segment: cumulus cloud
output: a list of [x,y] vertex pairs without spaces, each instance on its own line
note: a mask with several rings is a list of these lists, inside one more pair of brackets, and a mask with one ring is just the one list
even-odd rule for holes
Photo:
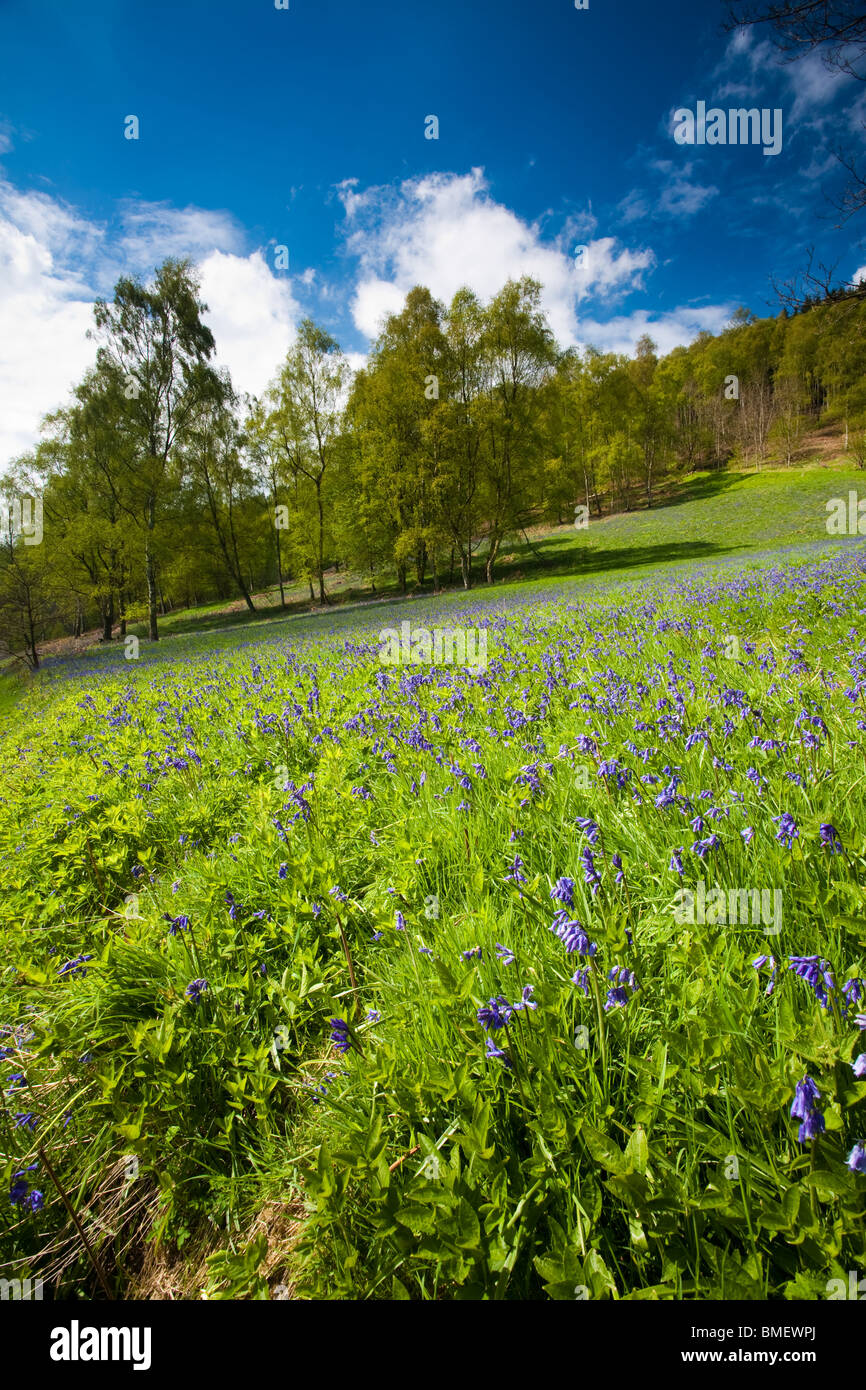
[[702,330],[717,334],[726,327],[736,306],[731,304],[681,307],[656,316],[645,310],[638,310],[628,315],[621,315],[602,322],[595,319],[582,319],[579,326],[579,339],[582,346],[591,346],[605,352],[632,354],[641,335],[648,334],[657,345],[662,356],[676,347],[689,344]]
[[4,403],[0,419],[0,465],[28,449],[35,441],[39,419],[59,403],[92,360],[94,349],[85,334],[92,321],[92,293],[82,275],[81,260],[99,242],[99,230],[79,219],[70,209],[41,195],[23,196],[3,180],[0,184],[0,398]]
[[427,285],[435,296],[448,302],[459,288],[468,285],[485,301],[497,293],[508,279],[530,274],[543,285],[542,302],[558,341],[566,345],[576,342],[576,304],[590,296],[609,298],[642,286],[644,274],[656,263],[652,250],[619,248],[613,237],[600,238],[579,243],[586,249],[576,255],[575,235],[595,224],[584,216],[553,240],[544,241],[539,223],[529,223],[491,197],[482,170],[477,168],[465,175],[439,173],[409,180],[396,188],[379,188],[341,193],[347,215],[346,249],[359,263],[357,283],[351,306],[355,326],[368,337],[374,337],[386,316],[400,308],[409,289],[418,282]]
[[122,205],[112,226],[90,220],[62,200],[41,192],[22,191],[0,176],[0,397],[5,405],[0,418],[0,467],[37,443],[41,418],[66,400],[74,384],[94,362],[96,343],[86,335],[93,324],[93,300],[109,294],[119,274],[134,274],[147,278],[166,256],[189,257],[197,264],[210,325],[216,338],[219,364],[228,367],[239,390],[260,393],[288,350],[300,312],[287,276],[272,272],[261,251],[245,254],[243,231],[228,213],[192,207],[177,209],[163,203],[130,202]]
[[206,318],[217,343],[217,364],[227,366],[238,391],[260,394],[279,368],[294,337],[300,310],[293,297],[289,279],[272,274],[260,250],[245,258],[214,249],[200,264],[202,298],[208,306]]

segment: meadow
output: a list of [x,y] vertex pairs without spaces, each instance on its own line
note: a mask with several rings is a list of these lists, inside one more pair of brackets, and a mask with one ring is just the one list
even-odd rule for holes
[[[865,921],[866,547],[788,528],[783,551],[777,517],[757,536],[748,518],[709,541],[700,511],[724,486],[675,518],[683,546],[718,546],[661,564],[661,513],[606,523],[592,534],[647,528],[639,572],[598,563],[593,574],[272,623],[260,637],[244,629],[174,637],[126,662],[117,647],[51,663],[4,717],[0,867],[6,947],[0,978],[3,1179],[10,1197],[0,1204],[1,1273],[40,1276],[61,1296],[366,1299],[823,1299],[866,1260],[866,928]],[[381,664],[378,632],[405,619],[486,632],[488,669]],[[711,912],[685,922],[674,904],[700,888],[782,894],[780,927]]]

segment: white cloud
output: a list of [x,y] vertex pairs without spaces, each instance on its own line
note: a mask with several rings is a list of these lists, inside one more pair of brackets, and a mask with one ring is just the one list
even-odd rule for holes
[[197,262],[214,250],[237,254],[243,247],[245,238],[242,230],[231,215],[225,212],[189,207],[177,210],[166,203],[151,203],[137,202],[125,204],[120,212],[122,254],[128,267],[145,274],[166,257],[189,257]]
[[201,295],[208,308],[206,318],[217,343],[217,363],[229,369],[236,389],[259,395],[277,372],[295,335],[295,326],[301,313],[292,295],[289,278],[272,274],[260,250],[244,258],[215,250],[200,263]]
[[643,334],[648,334],[658,346],[660,355],[665,355],[677,346],[689,344],[702,330],[717,334],[729,323],[735,304],[679,307],[669,312],[654,316],[647,310],[638,310],[626,316],[619,316],[602,323],[597,320],[582,319],[579,326],[579,338],[582,346],[593,346],[601,351],[632,355],[636,343]]
[[32,446],[36,439],[39,419],[64,399],[71,386],[93,360],[94,345],[86,339],[86,330],[92,323],[92,296],[78,270],[60,259],[82,246],[90,250],[99,238],[98,230],[79,220],[68,209],[39,194],[27,198],[4,182],[0,183],[0,401],[0,466]]
[[22,192],[0,176],[0,401],[0,467],[38,442],[41,417],[66,401],[73,386],[94,361],[96,345],[86,334],[93,325],[93,300],[108,295],[120,273],[148,276],[166,256],[188,257],[197,263],[210,324],[216,338],[219,364],[228,367],[238,389],[259,393],[275,373],[290,344],[299,313],[287,276],[272,273],[261,251],[243,255],[243,232],[228,213],[191,207],[176,209],[166,204],[126,203],[112,228],[88,219],[64,202],[41,192]]
[[[614,237],[584,241],[587,250],[578,266],[572,226],[551,242],[542,242],[540,225],[523,221],[516,213],[491,198],[481,169],[474,169],[467,175],[436,174],[406,181],[398,189],[378,188],[352,195],[346,249],[359,260],[358,285],[351,305],[355,325],[368,336],[375,336],[384,316],[401,308],[406,292],[416,284],[425,284],[436,297],[448,302],[459,288],[469,285],[484,301],[497,293],[508,279],[530,274],[543,285],[542,301],[557,340],[566,345],[576,342],[575,305],[590,295],[608,297],[641,287],[643,274],[656,263],[651,250],[618,249]],[[578,229],[596,225],[584,215],[572,224]]]

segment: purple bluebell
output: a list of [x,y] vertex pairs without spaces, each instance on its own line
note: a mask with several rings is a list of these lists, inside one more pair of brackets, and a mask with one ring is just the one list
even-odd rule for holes
[[191,1003],[196,1005],[200,1002],[203,992],[210,988],[206,979],[195,979],[186,986],[185,994]]

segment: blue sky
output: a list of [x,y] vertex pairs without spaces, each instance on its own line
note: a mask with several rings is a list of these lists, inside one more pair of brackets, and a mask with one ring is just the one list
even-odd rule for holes
[[[725,35],[721,0],[595,0],[582,12],[569,0],[378,0],[293,0],[281,11],[269,0],[147,0],[146,5],[104,0],[0,0],[0,400],[0,465],[37,439],[40,415],[60,402],[91,359],[91,304],[125,271],[147,276],[168,253],[197,261],[220,354],[241,390],[262,391],[306,312],[326,325],[359,364],[380,321],[418,281],[446,300],[464,283],[489,298],[511,274],[536,274],[558,340],[625,352],[646,329],[664,350],[724,324],[740,302],[760,313],[775,311],[770,277],[784,279],[802,267],[808,244],[849,279],[866,260],[857,224],[838,231],[823,192],[837,183],[832,149],[862,145],[866,105],[861,84],[827,72],[818,58],[782,68],[762,33]],[[782,110],[783,151],[766,157],[759,146],[682,146],[673,138],[673,113],[701,101]],[[425,117],[438,116],[439,140],[425,140]],[[139,139],[123,138],[128,115],[139,117]],[[288,248],[289,270],[275,268],[279,246]]]

